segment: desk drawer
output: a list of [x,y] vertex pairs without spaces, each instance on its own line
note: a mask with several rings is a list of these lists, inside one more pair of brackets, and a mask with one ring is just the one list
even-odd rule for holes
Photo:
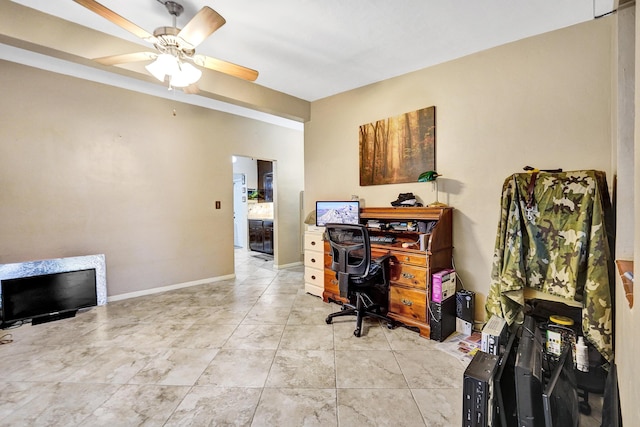
[[324,269],[324,255],[322,252],[310,251],[305,251],[304,256],[304,263],[305,267],[309,267],[317,269]]
[[408,264],[425,267],[427,266],[426,255],[403,252],[392,251],[392,254],[396,260],[400,263]]
[[424,267],[419,267],[411,265],[398,263],[391,263],[391,281],[396,282],[411,287],[426,290],[427,284],[427,269]]
[[427,298],[426,291],[412,289],[391,285],[389,288],[389,311],[402,317],[414,320],[423,323],[427,323]]

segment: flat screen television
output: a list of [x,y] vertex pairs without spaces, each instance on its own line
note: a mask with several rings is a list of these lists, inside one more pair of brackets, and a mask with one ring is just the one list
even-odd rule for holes
[[544,427],[544,414],[542,398],[543,386],[543,360],[544,340],[542,334],[533,317],[527,315],[521,328],[521,335],[518,345],[514,369],[516,393],[518,426],[523,427]]
[[542,396],[544,409],[545,423],[545,427],[574,427],[578,426],[579,420],[579,403],[573,362],[572,347],[567,345],[560,357],[558,362],[551,373],[546,385]]
[[316,226],[324,226],[329,223],[352,224],[359,224],[360,216],[360,210],[359,201],[316,201]]
[[97,306],[96,275],[95,269],[86,269],[77,271],[63,272],[0,280],[2,325],[6,326],[29,319],[35,324],[66,317],[73,317],[78,309]]

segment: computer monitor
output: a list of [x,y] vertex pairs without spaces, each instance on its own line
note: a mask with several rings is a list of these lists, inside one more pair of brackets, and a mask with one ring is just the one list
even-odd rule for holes
[[562,353],[558,362],[553,370],[542,395],[544,410],[545,427],[573,427],[578,426],[579,420],[579,404],[576,383],[573,361],[572,347],[568,344]]
[[360,210],[359,201],[316,201],[316,226],[324,227],[327,223],[350,224],[359,224],[359,214]]
[[509,337],[504,351],[501,357],[498,369],[494,378],[494,382],[496,417],[499,426],[506,427],[517,426],[517,411],[516,392],[514,370],[517,347],[517,331],[513,331]]
[[542,400],[543,382],[543,371],[542,366],[544,346],[543,336],[533,317],[525,316],[515,361],[514,372],[517,404],[518,426],[523,427],[540,427],[544,425],[544,412]]

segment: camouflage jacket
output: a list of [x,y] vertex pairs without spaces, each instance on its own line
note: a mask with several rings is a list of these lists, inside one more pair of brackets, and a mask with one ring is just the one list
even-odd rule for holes
[[611,207],[605,174],[599,171],[575,171],[556,173],[538,173],[531,195],[528,187],[533,175],[529,173],[515,174],[505,180],[502,191],[501,216],[496,239],[489,293],[487,297],[486,310],[489,318],[493,313],[506,319],[509,324],[523,322],[524,287],[528,287],[569,300],[582,301],[582,330],[585,338],[593,344],[607,360],[611,361],[613,354],[612,341],[613,337],[612,312],[613,261],[610,252],[611,236],[606,233],[611,232]]

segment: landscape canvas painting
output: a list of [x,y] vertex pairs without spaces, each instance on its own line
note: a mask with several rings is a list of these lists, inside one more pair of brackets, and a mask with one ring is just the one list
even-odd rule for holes
[[417,182],[420,173],[430,170],[435,170],[435,106],[433,106],[360,126],[359,130],[360,168],[360,185],[365,186],[372,185]]

